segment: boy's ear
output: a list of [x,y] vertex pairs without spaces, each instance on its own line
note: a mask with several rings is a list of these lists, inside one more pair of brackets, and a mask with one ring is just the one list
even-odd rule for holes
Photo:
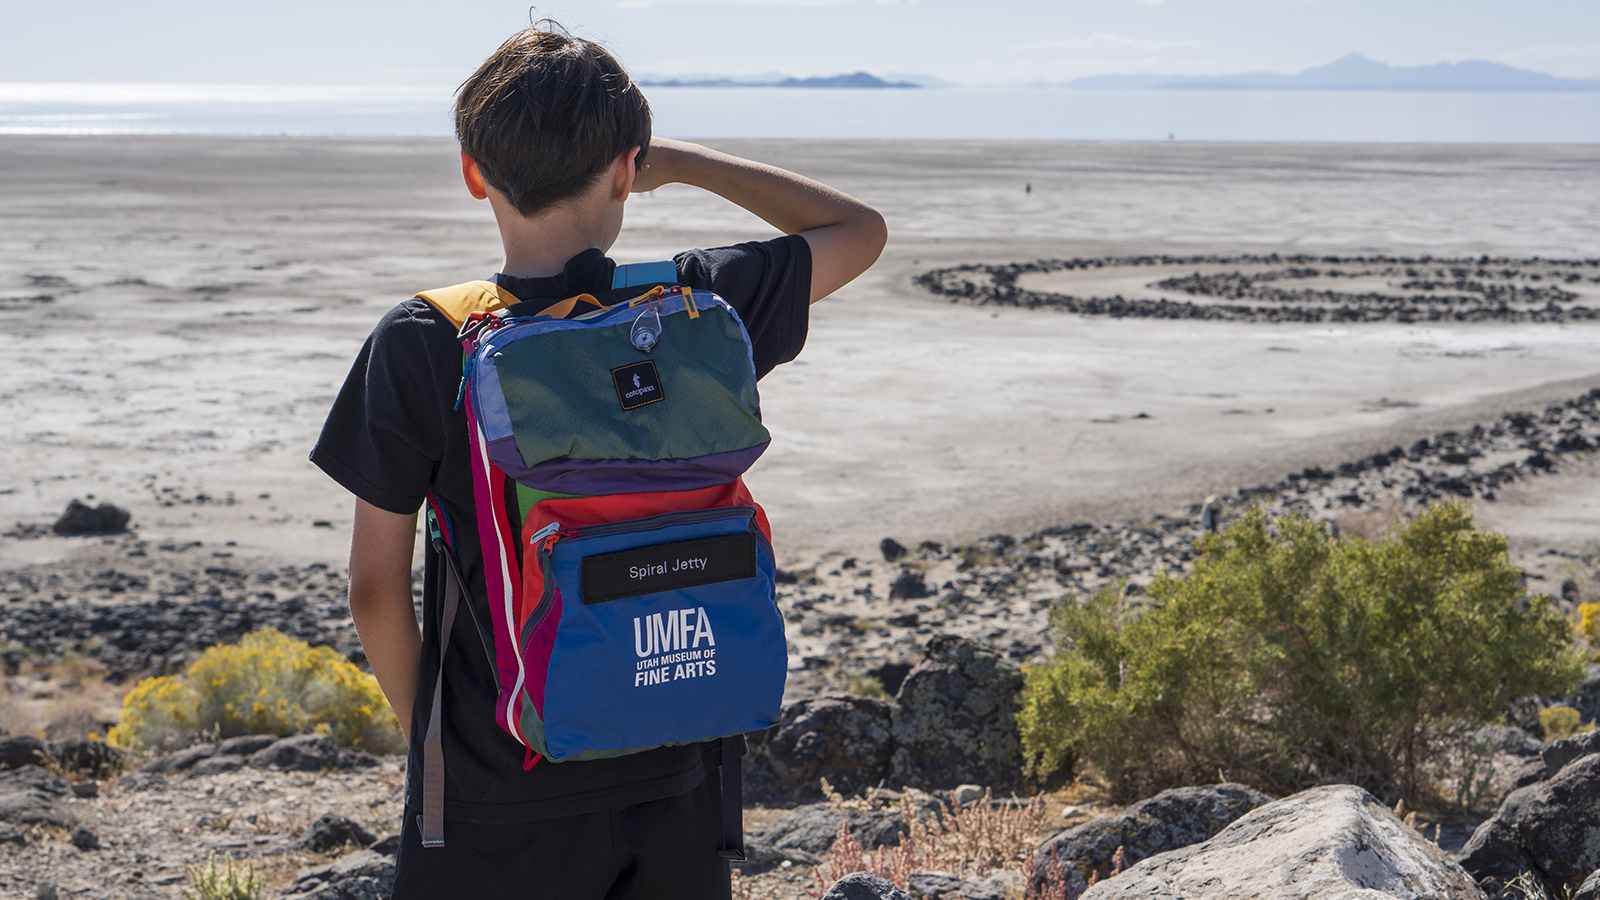
[[487,190],[478,164],[463,150],[461,154],[461,166],[463,178],[470,195],[476,199],[481,200],[487,199]]
[[625,202],[630,195],[637,172],[635,161],[641,150],[641,147],[634,147],[617,156],[611,167],[611,197],[618,202]]

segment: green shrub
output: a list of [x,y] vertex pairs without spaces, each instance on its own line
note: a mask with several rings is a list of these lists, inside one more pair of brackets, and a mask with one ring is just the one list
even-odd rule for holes
[[1564,692],[1582,673],[1568,626],[1545,596],[1524,600],[1502,536],[1476,531],[1466,505],[1446,502],[1391,530],[1383,541],[1333,538],[1324,526],[1299,516],[1272,520],[1259,508],[1196,545],[1201,554],[1189,578],[1161,577],[1148,587],[1148,605],[1136,610],[1114,588],[1051,612],[1058,649],[1053,662],[1030,669],[1018,722],[1033,773],[1042,778],[1082,760],[1091,764],[1125,797],[1179,784],[1211,782],[1221,774],[1282,794],[1316,783],[1351,782],[1377,792],[1415,797],[1424,784],[1426,764],[1475,726],[1498,719],[1514,697]]
[[1584,728],[1579,710],[1569,706],[1554,706],[1539,710],[1538,719],[1547,742],[1569,738],[1579,733],[1593,728],[1592,723],[1588,728]]
[[219,645],[206,650],[183,677],[145,678],[124,699],[121,721],[110,732],[107,742],[132,749],[164,750],[187,742],[201,732],[223,738],[243,734],[328,733],[340,746],[359,746],[380,753],[400,750],[404,745],[397,723],[375,679],[328,647],[314,647],[269,628],[246,635],[236,645]]

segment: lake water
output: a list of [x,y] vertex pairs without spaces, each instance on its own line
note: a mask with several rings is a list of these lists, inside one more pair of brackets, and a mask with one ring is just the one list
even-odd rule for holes
[[[1600,143],[1600,93],[1280,91],[1105,91],[1011,88],[964,88],[908,90],[850,90],[682,88],[648,87],[659,134],[692,138],[948,139],[1449,143]],[[10,84],[0,84],[0,134],[165,134],[450,135],[450,91],[428,88],[290,87],[178,85]]]

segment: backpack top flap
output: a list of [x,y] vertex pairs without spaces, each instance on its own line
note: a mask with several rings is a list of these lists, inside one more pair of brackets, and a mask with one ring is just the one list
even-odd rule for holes
[[[762,424],[748,334],[730,306],[710,292],[675,286],[646,304],[613,306],[571,320],[542,316],[505,318],[477,339],[470,364],[469,392],[490,460],[519,483],[552,493],[588,496],[644,490],[667,491],[693,490],[730,481],[746,471],[765,449],[771,437]],[[632,339],[642,319],[659,330],[659,338],[647,352],[636,348]]]

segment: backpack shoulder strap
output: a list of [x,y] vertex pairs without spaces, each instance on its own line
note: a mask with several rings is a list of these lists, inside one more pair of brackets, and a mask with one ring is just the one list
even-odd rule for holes
[[615,267],[611,286],[612,290],[659,283],[666,284],[677,283],[679,276],[676,262],[672,260],[659,261],[619,265]]
[[415,297],[429,303],[459,329],[474,312],[493,312],[518,303],[519,299],[493,282],[485,281],[476,281],[418,293]]

